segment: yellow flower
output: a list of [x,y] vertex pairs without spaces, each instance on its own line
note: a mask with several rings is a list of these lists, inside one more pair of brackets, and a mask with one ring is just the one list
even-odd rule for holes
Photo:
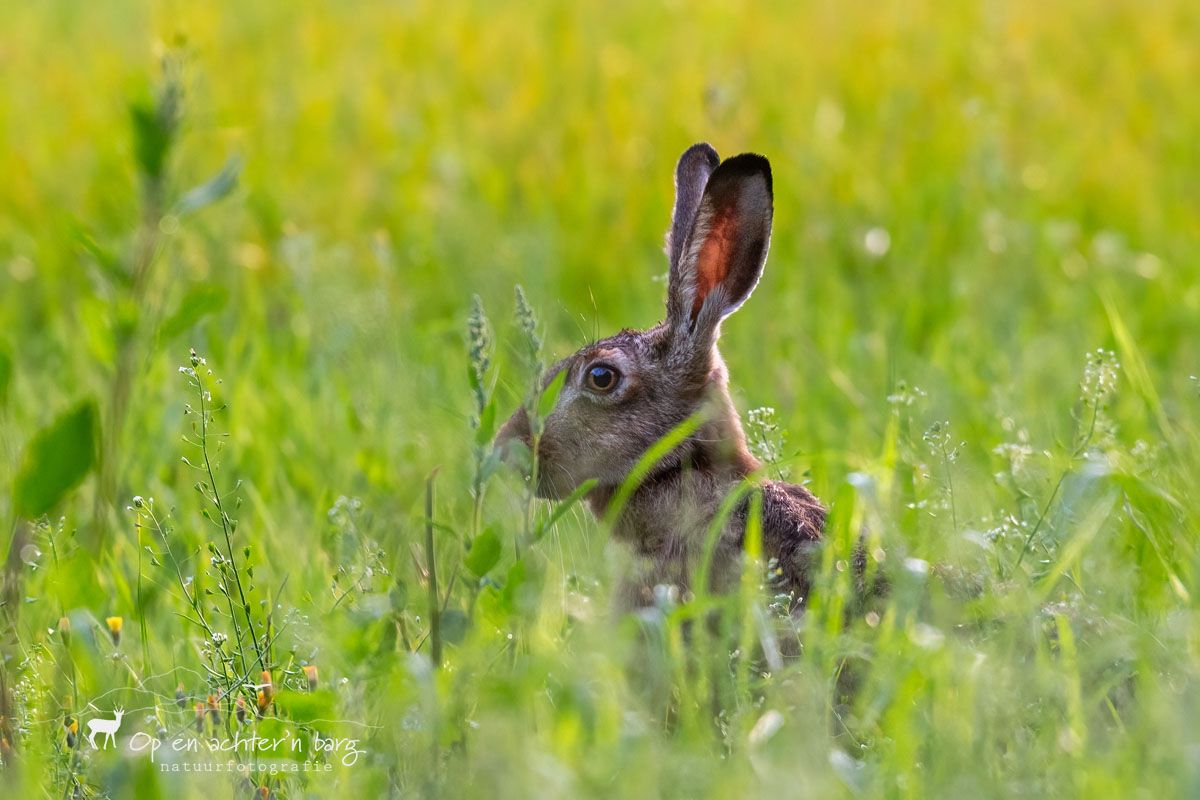
[[109,631],[113,639],[114,644],[119,645],[120,641],[123,624],[123,617],[117,616],[112,616],[105,619]]
[[308,686],[311,691],[316,689],[318,682],[318,669],[316,665],[309,664],[302,667],[305,676],[307,680]]

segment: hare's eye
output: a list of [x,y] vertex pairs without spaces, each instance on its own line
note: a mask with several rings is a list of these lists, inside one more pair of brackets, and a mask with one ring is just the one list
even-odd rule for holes
[[610,391],[615,387],[618,381],[619,377],[618,373],[611,367],[604,365],[594,365],[588,370],[585,380],[587,388],[602,393]]

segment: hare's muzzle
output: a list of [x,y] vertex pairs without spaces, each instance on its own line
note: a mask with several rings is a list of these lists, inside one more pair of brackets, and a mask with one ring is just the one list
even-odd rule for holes
[[[528,477],[532,467],[532,436],[529,419],[524,408],[517,410],[500,429],[492,445],[500,455],[502,461],[518,470]],[[538,455],[541,466],[539,470],[535,490],[536,496],[547,499],[558,499],[570,492],[573,486],[561,486],[558,481],[553,480],[551,474],[559,472],[548,463],[547,442],[546,437],[539,441]]]
[[511,443],[519,441],[529,450],[532,446],[529,420],[526,410],[522,407],[517,410],[501,427],[496,436],[494,446],[501,454],[504,461],[511,463],[513,459],[513,450]]

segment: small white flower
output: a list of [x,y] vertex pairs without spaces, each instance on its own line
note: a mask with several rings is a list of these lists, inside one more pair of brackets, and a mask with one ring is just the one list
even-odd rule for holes
[[880,258],[885,255],[889,251],[891,243],[890,235],[886,229],[877,226],[869,229],[864,236],[863,244],[864,248],[869,255],[875,258]]

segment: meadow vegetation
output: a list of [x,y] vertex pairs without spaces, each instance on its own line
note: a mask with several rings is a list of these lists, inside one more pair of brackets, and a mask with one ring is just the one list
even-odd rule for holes
[[[1200,795],[1200,261],[1199,6],[1192,2],[726,3],[114,2],[9,4],[0,44],[0,517],[11,536],[0,595],[0,784],[8,797],[394,796],[499,797],[1179,797]],[[537,502],[489,446],[498,422],[522,403],[543,414],[554,396],[531,389],[542,367],[594,337],[661,319],[674,159],[700,139],[727,155],[752,149],[772,159],[776,226],[763,282],[721,340],[738,406],[770,474],[805,482],[832,509],[807,614],[793,623],[762,587],[765,564],[748,558],[741,590],[726,598],[659,593],[657,607],[624,617],[610,611],[621,561],[584,505]],[[134,751],[135,735],[156,740],[302,739],[300,753]],[[863,529],[871,562],[891,587],[874,605],[857,605],[851,560]],[[116,747],[92,749],[86,723],[125,709]],[[163,772],[164,762],[232,760],[246,772]]]

